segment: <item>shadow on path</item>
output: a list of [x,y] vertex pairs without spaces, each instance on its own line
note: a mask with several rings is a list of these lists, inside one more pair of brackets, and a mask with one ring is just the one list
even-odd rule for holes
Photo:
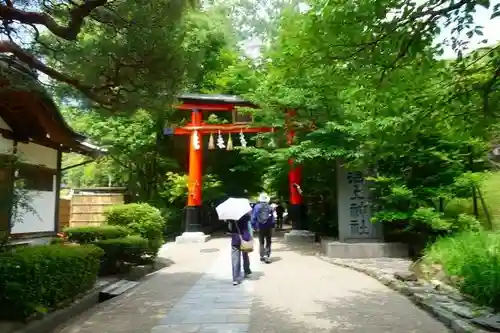
[[[182,319],[174,327],[162,326],[160,333],[219,333],[223,332],[244,333],[304,333],[310,331],[317,333],[329,332],[382,333],[444,333],[450,331],[426,313],[416,307],[407,299],[367,276],[357,272],[335,266],[312,256],[316,251],[313,246],[293,246],[277,240],[273,245],[274,261],[270,264],[255,264],[253,276],[241,285],[232,286],[229,267],[230,257],[227,255],[227,267],[213,276],[206,275],[220,258],[225,262],[226,251],[200,251],[204,249],[223,249],[229,240],[225,239],[203,245],[196,249],[186,247],[173,249],[171,259],[178,263],[155,273],[131,292],[99,305],[53,333],[150,333],[182,299],[181,313]],[[258,253],[252,253],[253,262],[258,261]],[[205,283],[200,286],[198,282],[203,275]],[[242,299],[234,300],[233,293]]]
[[273,252],[282,259],[269,265],[262,265],[266,277],[256,282],[254,303],[249,333],[272,332],[280,333],[329,332],[412,333],[441,333],[450,332],[446,327],[415,305],[405,297],[388,288],[377,281],[363,274],[333,265],[313,256],[320,250],[313,244],[291,245],[278,240],[274,244]]

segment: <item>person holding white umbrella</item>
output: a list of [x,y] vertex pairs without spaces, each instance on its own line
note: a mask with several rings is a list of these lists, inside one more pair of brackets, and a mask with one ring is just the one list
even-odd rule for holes
[[[251,208],[249,200],[242,198],[230,198],[223,203],[217,206],[216,210],[220,220],[230,220],[228,227],[232,233],[231,242],[231,250],[232,272],[233,285],[237,285],[241,283],[244,277],[248,277],[252,272],[250,266],[249,253],[253,251],[253,241],[252,230],[250,226]],[[243,276],[241,275],[242,262],[243,260]]]
[[[249,253],[253,250],[253,246],[249,248],[248,244],[251,244],[252,240],[251,231],[249,228],[250,212],[237,221],[232,221],[229,223],[232,234],[231,241],[231,254],[232,268],[233,286],[241,283],[242,279],[247,277],[252,273],[250,266]],[[243,278],[241,275],[242,266],[243,266]],[[243,260],[243,265],[241,264]]]

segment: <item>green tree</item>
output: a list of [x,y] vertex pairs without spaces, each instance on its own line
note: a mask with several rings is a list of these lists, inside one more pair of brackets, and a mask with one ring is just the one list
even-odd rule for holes
[[[292,157],[311,169],[317,181],[309,199],[310,204],[319,202],[325,197],[334,199],[334,193],[328,193],[328,181],[332,179],[332,171],[335,159],[342,158],[349,167],[370,171],[376,196],[375,207],[377,212],[375,219],[386,222],[393,221],[427,230],[440,230],[447,225],[439,204],[456,196],[471,196],[472,177],[467,172],[483,170],[485,166],[482,161],[491,132],[480,94],[468,94],[456,88],[459,81],[463,86],[468,82],[478,89],[489,70],[479,66],[466,75],[456,69],[468,61],[469,69],[476,64],[477,55],[451,62],[436,60],[439,49],[432,45],[436,30],[422,30],[420,36],[412,42],[412,47],[402,56],[400,40],[385,38],[387,14],[400,4],[377,1],[352,5],[329,2],[325,3],[313,2],[309,11],[301,12],[289,7],[284,14],[278,34],[266,55],[267,59],[263,70],[266,74],[254,96],[261,103],[263,111],[276,123],[283,124],[283,109],[294,108],[299,112],[293,124],[299,132],[295,146],[272,153],[272,159],[281,163]],[[396,33],[402,37],[410,35],[406,25],[397,25]],[[271,169],[267,176],[277,180],[283,177]],[[328,223],[328,218],[321,217],[323,224]],[[323,163],[331,168],[316,167]],[[309,131],[313,122],[316,130]],[[426,208],[431,214],[422,214]],[[475,169],[471,170],[471,158]]]
[[[121,1],[91,0],[89,1],[61,1],[57,2],[31,1],[22,3],[10,1],[0,4],[0,17],[3,23],[0,33],[11,37],[0,42],[0,53],[10,53],[29,67],[38,70],[57,82],[65,84],[65,93],[85,98],[99,105],[118,111],[128,107],[133,109],[152,100],[157,101],[157,108],[162,102],[169,101],[185,71],[182,48],[186,36],[182,17],[190,5],[196,5],[195,1],[171,0],[149,2],[140,4],[134,1]],[[157,99],[144,98],[148,94],[157,94]]]
[[[109,156],[87,166],[66,171],[66,181],[70,186],[105,185],[111,180],[114,185],[126,186],[137,199],[155,203],[162,201],[181,205],[178,193],[174,190],[168,195],[173,180],[166,175],[170,172],[177,176],[184,171],[187,150],[186,137],[163,137],[163,128],[168,123],[182,124],[187,121],[190,115],[185,112],[172,110],[168,105],[163,105],[163,109],[151,107],[141,109],[132,114],[128,113],[111,117],[104,113],[79,107],[65,108],[65,114],[76,130],[81,131],[98,143],[108,148]],[[227,23],[227,18],[214,8],[187,15],[184,24],[185,38],[183,46],[186,55],[190,56],[190,66],[186,68],[185,79],[182,83],[183,90],[193,92],[241,94],[255,88],[255,75],[252,71],[252,64],[248,59],[238,56],[238,50],[232,38],[231,27]],[[207,156],[208,173],[222,179],[224,185],[223,191],[232,193],[236,190],[231,186],[235,177],[221,161],[220,154],[225,154],[223,161],[236,166],[242,162],[238,154],[227,152],[214,152]],[[244,187],[254,191],[252,181],[255,177],[249,176]],[[65,56],[76,64],[80,52]],[[66,164],[75,164],[67,157]],[[79,69],[86,76],[85,68]],[[151,93],[150,100],[154,100],[155,96]],[[253,182],[259,183],[260,178]]]

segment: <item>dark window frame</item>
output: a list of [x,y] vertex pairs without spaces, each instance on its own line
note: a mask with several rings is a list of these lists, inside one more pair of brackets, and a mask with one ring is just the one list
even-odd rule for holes
[[233,123],[236,124],[246,124],[253,123],[253,114],[251,113],[243,112],[239,112],[237,109],[233,110]]
[[18,170],[18,174],[16,178],[16,182],[18,180],[22,181],[23,187],[25,190],[41,192],[52,192],[54,189],[54,177],[57,173],[57,170],[47,168],[39,165],[35,165],[23,163],[20,163]]

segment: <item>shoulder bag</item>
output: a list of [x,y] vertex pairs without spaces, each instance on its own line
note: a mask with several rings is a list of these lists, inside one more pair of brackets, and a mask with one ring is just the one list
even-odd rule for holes
[[251,253],[249,252],[253,252],[254,248],[254,244],[253,239],[251,236],[250,241],[246,241],[243,239],[241,231],[238,224],[238,221],[236,221],[234,222],[238,232],[238,236],[239,236],[241,242],[240,249],[241,251]]

